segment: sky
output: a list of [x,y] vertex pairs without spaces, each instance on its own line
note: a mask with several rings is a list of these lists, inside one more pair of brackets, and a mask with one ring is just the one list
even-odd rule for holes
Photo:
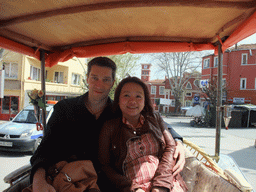
[[[164,73],[159,71],[159,69],[154,64],[155,63],[152,63],[152,58],[151,58],[145,54],[144,54],[142,58],[139,62],[140,64],[145,63],[150,63],[154,65],[152,65],[151,70],[151,80],[158,79],[164,79]],[[239,42],[238,41],[238,45],[245,44],[256,44],[256,33],[252,35]],[[140,78],[141,73],[140,75],[141,70],[137,70],[136,74],[134,75]]]
[[256,33],[254,34],[239,42],[238,45],[241,44],[255,44],[256,42]]

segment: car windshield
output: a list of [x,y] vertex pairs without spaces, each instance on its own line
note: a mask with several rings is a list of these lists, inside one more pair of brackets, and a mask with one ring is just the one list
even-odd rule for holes
[[[33,124],[37,123],[36,116],[35,118],[34,110],[23,110],[14,118],[13,122],[26,123],[33,123]],[[46,116],[47,118],[48,114],[48,110],[46,113],[47,113]],[[40,119],[42,119],[41,117]]]

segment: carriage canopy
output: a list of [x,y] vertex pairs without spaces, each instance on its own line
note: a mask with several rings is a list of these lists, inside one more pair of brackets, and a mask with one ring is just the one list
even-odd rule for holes
[[190,51],[213,50],[217,50],[217,42],[221,41],[223,50],[231,46],[256,32],[256,0],[200,0],[196,1],[180,0],[137,0],[133,1],[123,0],[67,0],[63,1],[49,0],[25,0],[21,1],[0,1],[0,47],[32,56],[40,60],[39,48],[46,50],[46,66],[50,67],[56,64],[60,61],[65,61],[75,56],[80,57],[90,57],[102,55],[122,54],[127,53],[176,52]]

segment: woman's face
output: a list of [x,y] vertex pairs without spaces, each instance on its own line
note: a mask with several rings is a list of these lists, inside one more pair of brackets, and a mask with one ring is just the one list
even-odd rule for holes
[[126,119],[134,118],[138,118],[145,105],[145,97],[143,88],[138,84],[134,83],[126,83],[121,90],[121,92],[119,98],[119,105],[123,115]]

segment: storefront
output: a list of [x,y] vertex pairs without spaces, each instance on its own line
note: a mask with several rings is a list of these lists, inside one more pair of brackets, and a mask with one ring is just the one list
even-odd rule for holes
[[19,97],[17,96],[4,96],[4,98],[1,98],[0,107],[0,120],[9,120],[11,116],[12,117],[15,117],[19,111]]

